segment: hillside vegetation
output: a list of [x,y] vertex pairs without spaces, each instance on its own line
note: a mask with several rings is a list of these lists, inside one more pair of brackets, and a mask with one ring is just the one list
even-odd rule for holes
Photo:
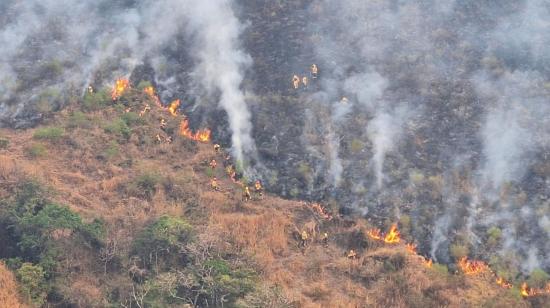
[[[114,104],[106,91],[87,94],[82,103],[78,100],[46,121],[43,126],[26,130],[0,129],[0,241],[3,246],[0,256],[11,272],[0,266],[0,307],[20,307],[18,297],[28,306],[83,307],[450,307],[468,306],[505,307],[543,306],[549,303],[543,296],[523,299],[518,288],[501,288],[494,281],[495,277],[489,272],[469,276],[439,264],[428,266],[424,258],[408,251],[404,243],[414,241],[408,236],[406,222],[400,222],[402,242],[389,245],[368,237],[367,232],[371,227],[368,221],[358,218],[325,215],[310,203],[280,199],[271,195],[242,202],[240,185],[229,178],[222,164],[224,154],[215,152],[212,143],[200,143],[181,136],[179,132],[182,115],[172,115],[139,89],[126,91]],[[221,190],[213,190],[210,185],[215,175]],[[305,229],[309,234],[304,248],[300,236]],[[357,251],[357,258],[347,258],[350,250]],[[209,165],[213,158],[219,162],[213,170]],[[323,243],[321,235],[327,232],[328,244]],[[146,103],[151,107],[140,117]],[[161,118],[167,122],[164,128],[160,127]],[[386,221],[387,230],[394,222]]]

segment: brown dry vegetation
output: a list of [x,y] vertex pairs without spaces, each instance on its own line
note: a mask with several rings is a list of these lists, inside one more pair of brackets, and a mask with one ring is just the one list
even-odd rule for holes
[[[339,217],[329,221],[322,218],[305,203],[285,200],[272,196],[245,203],[241,202],[240,187],[230,181],[219,166],[215,173],[220,180],[221,192],[211,191],[204,161],[217,157],[210,144],[196,144],[178,137],[170,144],[157,144],[152,140],[159,131],[157,123],[161,116],[167,119],[170,126],[177,127],[177,120],[154,107],[144,118],[145,124],[134,127],[129,140],[118,140],[119,151],[107,158],[103,154],[110,143],[119,138],[104,131],[100,124],[124,113],[113,108],[89,113],[91,125],[67,129],[62,139],[44,143],[48,152],[47,156],[37,158],[27,156],[24,148],[33,141],[33,130],[0,130],[0,134],[10,140],[9,146],[0,152],[0,197],[10,191],[9,187],[24,178],[36,179],[52,188],[54,200],[70,207],[89,221],[99,217],[106,221],[108,232],[107,239],[118,242],[120,253],[128,252],[135,234],[156,217],[167,214],[185,217],[196,228],[199,240],[206,238],[226,253],[244,256],[248,266],[256,270],[264,283],[281,287],[285,296],[297,307],[456,307],[472,306],[507,307],[529,306],[529,302],[522,300],[515,291],[498,288],[490,275],[466,277],[460,274],[446,274],[425,266],[421,257],[407,253],[403,244],[390,246],[372,242],[366,237],[367,223],[359,218],[355,220]],[[62,270],[67,272],[71,287],[61,292],[83,307],[105,305],[105,294],[113,287],[131,289],[132,281],[124,271],[104,275],[101,262],[80,247],[69,247]],[[0,298],[18,307],[13,278],[0,264]],[[142,174],[156,174],[159,179],[151,196],[140,195],[130,184]],[[305,228],[328,232],[330,237],[329,247],[324,248],[318,236],[310,240],[306,249],[300,248],[297,233]],[[74,105],[50,121],[50,125],[65,126]],[[357,260],[349,260],[344,254],[353,247],[360,255]]]
[[14,275],[5,267],[3,263],[0,263],[0,307],[5,308],[16,308],[25,307],[19,299],[17,290],[17,286]]

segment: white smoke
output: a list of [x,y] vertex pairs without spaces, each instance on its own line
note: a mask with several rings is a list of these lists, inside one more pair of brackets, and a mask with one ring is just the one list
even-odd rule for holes
[[483,143],[483,150],[484,158],[481,172],[482,184],[495,191],[501,188],[503,184],[516,180],[520,180],[531,164],[535,153],[548,143],[548,137],[550,137],[550,130],[547,125],[550,109],[545,101],[546,91],[543,87],[543,81],[538,74],[530,72],[506,72],[504,75],[495,79],[485,76],[477,76],[476,83],[479,91],[488,104],[486,119],[481,129],[481,139]]
[[330,181],[334,187],[338,187],[341,181],[342,177],[343,168],[341,158],[340,160],[338,152],[339,150],[339,145],[338,140],[335,134],[330,130],[327,137],[328,141],[329,153],[329,177]]
[[[84,89],[100,72],[103,82],[111,82],[117,77],[128,76],[137,65],[142,63],[146,57],[152,58],[157,71],[166,63],[161,51],[175,41],[184,29],[192,43],[193,54],[199,62],[196,66],[196,83],[200,83],[212,98],[219,98],[219,103],[228,114],[232,133],[233,149],[237,158],[242,160],[244,152],[253,148],[251,136],[250,115],[244,100],[244,94],[240,89],[244,72],[250,64],[250,57],[239,49],[239,36],[243,26],[236,17],[232,8],[232,1],[224,0],[207,1],[193,0],[162,0],[158,1],[146,0],[125,4],[115,3],[106,0],[92,1],[69,0],[65,1],[47,0],[9,1],[3,4],[7,18],[0,25],[0,105],[0,120],[16,116],[32,103],[31,98],[48,88],[54,88],[61,91],[74,87]],[[56,76],[40,76],[40,66],[55,68]],[[162,84],[173,82],[175,76],[163,76]],[[9,106],[8,101],[18,99],[16,108]],[[16,87],[19,83],[26,87],[23,94]]]
[[202,84],[208,91],[211,96],[215,96],[219,93],[220,105],[228,114],[232,137],[233,153],[238,161],[243,161],[245,153],[253,153],[254,143],[251,135],[252,127],[250,121],[251,116],[245,101],[245,95],[241,89],[244,71],[251,65],[251,57],[240,49],[239,38],[243,26],[236,17],[231,8],[231,2],[226,0],[216,0],[214,1],[188,1],[188,19],[189,31],[197,34],[193,46],[193,53],[198,60],[196,73],[201,79]]

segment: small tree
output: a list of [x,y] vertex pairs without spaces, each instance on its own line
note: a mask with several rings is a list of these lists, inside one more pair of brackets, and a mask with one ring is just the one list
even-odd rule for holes
[[158,265],[159,257],[166,257],[175,256],[181,247],[189,241],[191,236],[192,228],[186,221],[180,218],[169,216],[162,216],[152,224],[145,228],[145,230],[139,234],[134,244],[134,252],[138,255],[149,265],[154,265],[158,272]]
[[42,267],[35,265],[31,263],[23,263],[21,267],[18,269],[16,274],[21,286],[21,291],[23,295],[27,298],[27,300],[38,307],[42,306],[44,304],[47,294],[47,286],[45,280],[45,273]]

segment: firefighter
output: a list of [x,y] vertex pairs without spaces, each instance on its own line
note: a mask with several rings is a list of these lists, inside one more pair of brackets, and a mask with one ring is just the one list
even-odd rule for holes
[[219,144],[215,144],[214,147],[214,149],[216,153],[220,153],[220,150],[221,148]]
[[215,191],[219,191],[220,189],[218,185],[217,179],[215,176],[211,181],[211,188]]
[[234,182],[236,181],[235,176],[236,178],[236,173],[234,169],[232,164],[229,164],[225,169],[225,170],[227,174],[232,180]]
[[308,84],[308,79],[305,75],[302,79],[302,82],[305,88],[307,88]]
[[312,64],[310,68],[311,74],[312,79],[317,79],[318,75],[318,68],[316,64]]
[[167,123],[164,118],[161,118],[160,123],[160,128],[164,131],[166,129]]
[[294,75],[292,81],[292,82],[294,89],[298,89],[300,84],[300,78],[296,75]]
[[249,188],[247,185],[244,185],[243,188],[242,201],[249,201],[251,200],[251,196]]
[[263,197],[263,187],[260,180],[256,180],[254,185],[255,191],[255,192],[259,197],[261,200]]
[[150,111],[151,108],[150,108],[149,104],[146,104],[144,108],[139,114],[140,118],[141,117],[148,111]]
[[349,101],[347,97],[343,96],[340,101],[341,104],[348,104]]
[[351,248],[347,255],[348,258],[351,259],[356,259],[357,257],[357,253],[352,249]]
[[87,89],[87,90],[89,94],[93,94],[94,92],[94,90],[92,86],[90,84]]
[[329,238],[328,237],[328,233],[326,232],[325,231],[322,235],[322,242],[324,247],[328,247]]
[[232,165],[231,164],[231,157],[228,153],[226,156],[225,154],[224,161],[224,166]]
[[166,136],[165,142],[169,144],[173,143],[171,142],[173,141],[172,136],[168,136],[167,138]]
[[305,248],[307,246],[307,242],[309,238],[309,235],[307,231],[305,230],[304,229],[301,233],[301,241],[300,245]]
[[162,142],[162,138],[161,138],[160,134],[156,134],[156,139],[158,143],[161,143]]
[[217,163],[215,159],[212,159],[210,163],[209,162],[209,167],[210,165],[211,169],[215,169],[217,165]]

